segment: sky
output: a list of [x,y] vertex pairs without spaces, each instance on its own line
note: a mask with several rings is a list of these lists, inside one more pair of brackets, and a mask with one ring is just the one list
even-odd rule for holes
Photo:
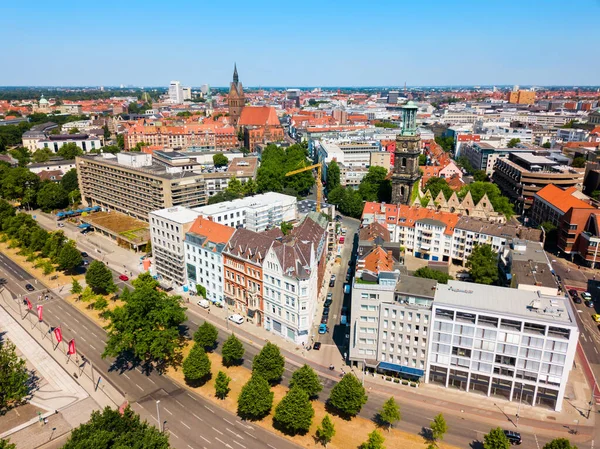
[[235,61],[244,86],[403,86],[458,85],[600,85],[600,52],[597,38],[600,0],[418,0],[385,0],[371,1],[305,0],[301,2],[246,0],[212,1],[106,0],[99,2],[28,0],[28,2],[0,1],[0,27],[4,42],[0,57],[0,86],[38,85],[43,86],[167,86],[171,80],[179,80],[185,86],[227,86],[231,79]]

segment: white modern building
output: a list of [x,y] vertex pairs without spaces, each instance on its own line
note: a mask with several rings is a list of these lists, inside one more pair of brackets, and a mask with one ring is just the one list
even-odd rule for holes
[[154,267],[159,280],[164,286],[183,286],[186,282],[185,247],[184,243],[187,233],[199,214],[191,209],[180,206],[149,212],[151,242],[154,259]]
[[191,226],[185,237],[186,282],[192,291],[196,291],[196,285],[202,285],[206,290],[206,298],[214,303],[220,303],[224,302],[223,287],[223,259],[222,252],[236,229],[216,223],[208,219],[198,217]]
[[55,153],[57,153],[63,145],[73,143],[79,147],[84,153],[89,153],[90,151],[100,149],[102,145],[101,139],[93,135],[83,134],[60,134],[58,135],[49,135],[45,138],[38,140],[35,145],[35,150],[45,148],[50,150]]
[[449,281],[447,285],[438,284],[433,305],[427,364],[425,378],[427,382],[486,396],[492,396],[526,405],[547,407],[556,411],[561,410],[567,382],[578,342],[579,332],[570,302],[565,297],[547,296],[537,292],[454,281]]
[[183,103],[184,99],[183,89],[179,81],[171,81],[168,92],[169,101],[174,104],[179,104]]
[[284,221],[288,222],[297,220],[297,200],[295,197],[273,192],[268,192],[263,194],[248,197],[227,202],[204,206],[194,209],[201,215],[207,218],[211,218],[217,223],[232,227],[242,227],[255,232],[261,232],[271,227],[278,226]]

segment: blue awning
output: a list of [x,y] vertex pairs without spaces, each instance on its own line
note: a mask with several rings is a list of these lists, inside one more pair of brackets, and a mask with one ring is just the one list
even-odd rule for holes
[[424,376],[424,370],[413,368],[391,363],[385,362],[380,362],[378,366],[379,369],[390,371],[394,371],[403,374],[420,377]]
[[85,229],[91,227],[91,225],[86,223],[81,223],[83,224],[78,225],[78,229],[79,228]]

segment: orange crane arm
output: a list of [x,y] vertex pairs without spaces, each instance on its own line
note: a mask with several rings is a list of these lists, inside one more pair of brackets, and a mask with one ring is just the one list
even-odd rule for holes
[[286,177],[290,176],[317,168],[317,177],[315,181],[317,188],[316,212],[320,212],[321,208],[322,196],[322,163],[312,165],[299,169],[291,171],[285,174]]

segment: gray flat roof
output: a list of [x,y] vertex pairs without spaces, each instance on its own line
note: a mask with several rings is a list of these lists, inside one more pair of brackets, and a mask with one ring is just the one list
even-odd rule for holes
[[[550,322],[577,327],[569,301],[563,296],[551,296],[543,295],[536,291],[521,290],[450,280],[447,285],[438,283],[435,295],[434,305],[443,308],[443,304],[470,309],[493,315],[497,314],[509,317]],[[531,306],[538,305],[537,309]]]
[[436,280],[411,276],[400,276],[399,282],[396,284],[395,291],[397,293],[413,295],[426,298],[434,298],[437,282]]

